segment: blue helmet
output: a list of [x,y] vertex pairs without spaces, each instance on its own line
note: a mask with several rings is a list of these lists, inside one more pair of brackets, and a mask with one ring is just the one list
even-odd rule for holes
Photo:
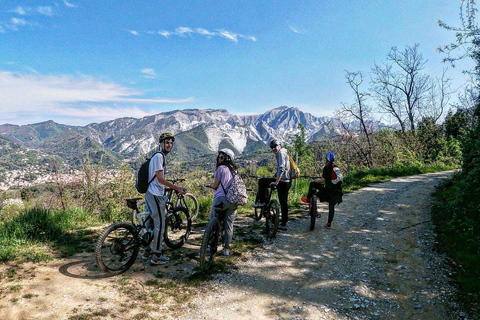
[[326,160],[330,162],[334,162],[335,158],[335,156],[333,152],[327,152],[326,155]]

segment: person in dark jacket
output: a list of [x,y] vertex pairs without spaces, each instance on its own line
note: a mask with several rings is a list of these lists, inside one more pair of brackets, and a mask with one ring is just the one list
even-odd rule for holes
[[332,167],[334,167],[335,156],[333,152],[326,152],[326,164],[323,169],[322,177],[314,180],[310,183],[308,192],[306,197],[302,197],[302,201],[311,205],[312,196],[313,196],[316,189],[316,194],[321,202],[325,201],[329,203],[329,214],[327,223],[325,225],[326,228],[330,228],[334,217],[334,205],[342,202],[342,195],[343,195],[341,186],[342,182],[335,184],[332,181]]

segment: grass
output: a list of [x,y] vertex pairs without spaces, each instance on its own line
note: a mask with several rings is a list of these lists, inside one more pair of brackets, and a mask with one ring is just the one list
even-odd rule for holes
[[93,231],[83,230],[89,226],[101,224],[101,221],[90,213],[83,210],[54,210],[32,209],[23,211],[6,219],[0,220],[0,262],[5,262],[13,260],[20,262],[32,262],[47,261],[52,259],[54,255],[58,253],[62,256],[70,256],[74,254],[91,248],[92,239],[95,236]]
[[452,265],[455,271],[455,278],[459,288],[457,297],[460,302],[467,306],[480,306],[480,252],[478,248],[480,247],[480,237],[478,232],[479,220],[473,221],[469,217],[478,217],[478,207],[469,205],[457,197],[464,191],[461,185],[462,181],[455,177],[439,188],[434,194],[435,198],[435,202],[432,209],[432,219],[436,226],[436,230],[438,241],[437,249],[448,254],[452,259]]

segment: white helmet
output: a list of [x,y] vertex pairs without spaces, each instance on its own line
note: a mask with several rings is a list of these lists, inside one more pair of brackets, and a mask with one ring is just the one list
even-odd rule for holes
[[219,154],[220,152],[225,154],[229,156],[232,161],[234,158],[234,153],[231,149],[225,148],[220,150],[219,149]]

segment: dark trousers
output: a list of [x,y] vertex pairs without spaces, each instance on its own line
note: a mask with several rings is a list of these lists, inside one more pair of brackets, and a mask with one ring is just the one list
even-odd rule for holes
[[[277,187],[278,197],[280,203],[282,218],[281,225],[285,227],[288,220],[288,193],[291,186],[291,182],[280,181]],[[258,190],[256,198],[256,202],[262,203],[266,203],[268,195],[270,183],[277,181],[275,178],[260,178],[258,184]]]
[[314,189],[316,189],[316,194],[320,201],[323,201],[321,202],[327,201],[329,205],[329,211],[328,222],[330,225],[333,220],[335,211],[335,203],[331,198],[332,193],[331,192],[327,190],[326,186],[322,183],[310,182],[307,197],[309,200],[314,194]]

